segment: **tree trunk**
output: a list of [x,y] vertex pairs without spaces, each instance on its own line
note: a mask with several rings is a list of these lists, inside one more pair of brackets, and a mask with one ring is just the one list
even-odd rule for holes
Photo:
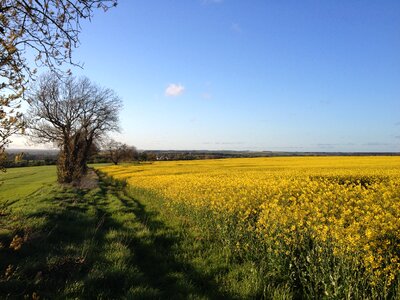
[[63,183],[71,183],[73,180],[73,166],[71,162],[71,153],[70,144],[68,140],[64,140],[64,144],[58,158],[57,171],[58,178],[58,182]]

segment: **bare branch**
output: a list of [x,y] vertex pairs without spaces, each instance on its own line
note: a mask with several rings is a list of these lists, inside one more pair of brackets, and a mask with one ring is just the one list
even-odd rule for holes
[[[44,1],[34,0],[0,0],[0,154],[4,152],[4,148],[9,142],[10,136],[22,127],[21,114],[10,112],[13,108],[17,107],[24,94],[27,85],[30,80],[35,79],[36,66],[45,66],[62,79],[66,74],[61,69],[62,64],[70,64],[74,66],[82,66],[72,60],[72,50],[79,45],[79,36],[81,29],[81,19],[91,20],[94,10],[99,8],[105,11],[117,4],[117,0],[48,0]],[[26,60],[27,51],[35,53],[36,60],[33,66]]]
[[59,182],[69,182],[79,178],[86,170],[86,165],[93,143],[109,132],[118,130],[118,114],[122,106],[120,98],[111,90],[100,87],[92,83],[86,78],[79,78],[69,77],[62,82],[53,74],[47,74],[39,79],[37,84],[27,96],[30,107],[28,112],[27,123],[29,134],[34,141],[53,142],[60,147],[61,153],[58,167],[59,173]]

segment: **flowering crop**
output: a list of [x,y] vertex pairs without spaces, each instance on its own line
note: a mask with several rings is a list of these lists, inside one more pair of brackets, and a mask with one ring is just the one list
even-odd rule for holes
[[[129,165],[102,167],[102,171],[117,179],[126,181],[130,186],[151,192],[167,200],[168,205],[172,210],[182,204],[194,210],[206,210],[213,211],[213,218],[219,220],[235,220],[235,230],[243,232],[234,236],[236,240],[230,244],[245,252],[260,247],[265,255],[276,255],[282,257],[297,270],[299,280],[304,282],[312,280],[311,274],[303,275],[311,270],[308,266],[317,267],[313,272],[322,272],[326,258],[320,253],[330,253],[330,260],[334,261],[328,280],[333,288],[329,290],[326,282],[321,282],[325,295],[332,295],[338,292],[337,288],[343,281],[342,275],[335,278],[338,260],[352,265],[354,270],[362,270],[362,275],[372,290],[388,291],[398,284],[400,265],[400,157],[302,157],[300,158],[267,158],[233,159],[195,161],[157,162],[146,165]],[[257,238],[255,243],[245,239],[250,235]]]

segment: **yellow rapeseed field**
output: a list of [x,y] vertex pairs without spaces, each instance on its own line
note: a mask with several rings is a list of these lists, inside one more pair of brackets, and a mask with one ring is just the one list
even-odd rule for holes
[[[100,169],[116,179],[124,180],[132,187],[148,191],[165,199],[172,209],[182,204],[194,211],[203,209],[213,211],[215,216],[221,216],[220,220],[234,218],[236,230],[242,229],[242,237],[252,233],[259,244],[263,244],[263,251],[289,258],[291,265],[296,265],[296,259],[304,264],[311,261],[314,266],[319,264],[325,258],[317,252],[331,253],[332,262],[338,259],[353,264],[357,270],[361,270],[371,286],[391,287],[398,280],[400,267],[400,157],[288,157],[286,158],[257,158],[190,161],[156,162],[152,164],[109,166]],[[250,251],[254,243],[238,237],[234,247]],[[310,252],[302,258],[298,253],[300,248]],[[336,280],[331,274],[332,281]]]

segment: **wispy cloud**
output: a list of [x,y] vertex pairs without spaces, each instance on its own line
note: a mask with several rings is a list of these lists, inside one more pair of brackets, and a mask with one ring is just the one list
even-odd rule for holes
[[218,4],[223,2],[225,0],[202,0],[202,3],[205,4]]
[[243,31],[241,27],[238,23],[232,23],[231,25],[231,29],[236,33],[240,34],[244,32]]
[[353,147],[358,145],[357,144],[349,142],[350,143],[321,143],[310,145],[311,147],[316,146],[317,148],[324,149],[335,149],[333,148],[339,149],[342,147],[346,147],[355,148]]
[[245,143],[243,142],[240,141],[236,142],[218,142],[214,144],[221,145],[241,145]]
[[212,95],[210,94],[211,93],[205,92],[201,95],[203,99],[208,100],[212,98]]
[[332,103],[328,100],[321,100],[318,102],[322,105],[329,105]]
[[319,144],[317,144],[317,146],[318,148],[329,149],[335,148],[337,144],[321,143]]
[[204,145],[241,145],[245,144],[244,142],[240,141],[234,141],[232,142],[203,142]]
[[169,84],[165,91],[165,95],[171,97],[176,97],[182,95],[185,89],[185,88],[183,85],[179,84]]
[[370,142],[362,144],[365,146],[390,146],[394,144],[391,144],[387,143],[375,142]]

